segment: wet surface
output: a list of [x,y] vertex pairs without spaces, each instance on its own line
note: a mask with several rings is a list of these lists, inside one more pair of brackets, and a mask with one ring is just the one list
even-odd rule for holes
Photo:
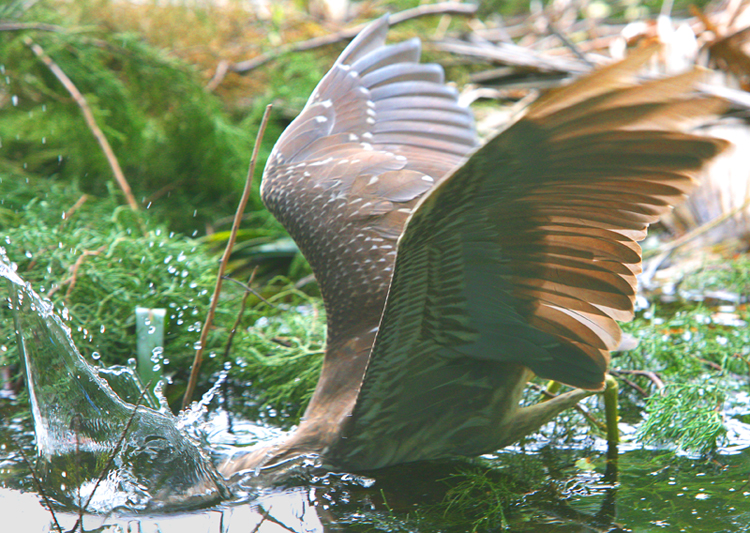
[[[474,461],[465,460],[404,466],[364,474],[328,473],[297,463],[281,476],[250,476],[235,486],[233,500],[198,511],[156,515],[85,515],[84,526],[89,531],[106,526],[106,531],[219,532],[260,532],[387,531],[490,531],[501,529],[526,532],[605,531],[678,531],[735,532],[750,531],[750,452],[722,453],[710,459],[678,456],[666,451],[639,449],[625,443],[615,469],[607,464],[602,442],[588,437],[577,446],[559,448],[546,445],[540,440],[528,442],[525,448],[506,451]],[[21,418],[23,410],[10,399],[0,400],[0,514],[12,524],[26,524],[20,531],[51,531],[51,514],[43,507],[28,470],[17,450],[19,445],[34,458],[32,421]],[[70,529],[79,518],[76,512],[56,506],[57,520],[64,529]],[[204,416],[203,430],[220,438],[221,417]],[[252,424],[235,423],[249,433],[261,434]]]
[[[644,449],[633,443],[634,427],[623,422],[620,429],[626,438],[617,460],[608,462],[604,441],[591,435],[584,424],[550,424],[522,445],[479,459],[407,465],[361,474],[325,472],[318,467],[314,456],[232,480],[221,504],[211,495],[189,513],[179,495],[180,479],[197,471],[211,479],[214,469],[200,458],[212,454],[216,462],[239,445],[250,445],[279,436],[279,430],[233,417],[230,433],[227,415],[210,404],[218,385],[194,409],[175,418],[141,406],[137,411],[138,419],[124,440],[131,453],[119,453],[91,507],[101,515],[83,515],[84,530],[189,532],[448,531],[696,531],[719,532],[750,531],[750,433],[747,422],[747,394],[735,394],[723,406],[724,423],[728,430],[723,447],[709,458],[692,457],[658,449]],[[92,490],[91,474],[105,469],[102,462],[120,436],[132,411],[79,356],[63,325],[32,291],[18,280],[8,285],[21,291],[11,302],[18,330],[22,332],[30,392],[17,395],[7,391],[0,399],[0,514],[23,531],[53,530],[55,519],[63,530],[71,530],[81,518],[75,510]],[[55,511],[55,518],[41,503],[42,496],[30,472],[34,468]],[[185,451],[194,461],[169,460],[168,448]],[[585,402],[588,411],[597,411],[599,399],[592,397]],[[62,412],[67,405],[76,416]],[[80,484],[82,471],[90,477]],[[175,501],[162,496],[176,493]],[[162,514],[146,514],[160,508]]]

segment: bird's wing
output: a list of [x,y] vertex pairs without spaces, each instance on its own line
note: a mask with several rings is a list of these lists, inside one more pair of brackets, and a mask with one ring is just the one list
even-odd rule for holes
[[378,324],[391,276],[397,240],[417,200],[477,146],[471,112],[457,104],[456,90],[445,85],[441,66],[419,63],[421,43],[416,39],[385,46],[388,23],[387,15],[371,24],[352,41],[314,91],[303,111],[282,134],[269,159],[260,192],[270,211],[284,224],[310,263],[320,285],[328,313],[330,346],[344,342],[362,329],[371,330]]
[[492,432],[508,402],[509,389],[518,389],[518,364],[529,368],[541,376],[591,390],[602,388],[610,350],[618,346],[620,331],[617,321],[631,319],[641,256],[639,244],[649,227],[691,188],[694,174],[726,145],[723,141],[686,134],[674,128],[686,118],[717,112],[722,103],[688,94],[699,73],[693,72],[677,77],[636,85],[634,75],[652,53],[641,50],[624,61],[586,77],[537,101],[518,122],[489,141],[418,204],[399,243],[396,265],[383,316],[356,405],[337,450],[341,463],[373,467],[428,457],[430,453],[484,453],[503,440]]

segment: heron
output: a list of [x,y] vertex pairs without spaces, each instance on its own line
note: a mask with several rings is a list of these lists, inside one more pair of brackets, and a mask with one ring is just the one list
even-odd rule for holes
[[[320,378],[298,428],[284,439],[227,459],[220,469],[225,475],[275,465],[298,456],[314,454],[326,465],[358,472],[409,462],[485,454],[518,441],[582,399],[603,389],[610,356],[622,337],[618,323],[633,318],[642,241],[649,226],[689,192],[704,164],[724,149],[727,142],[682,131],[685,120],[721,112],[719,99],[698,96],[692,88],[702,73],[694,70],[674,77],[641,81],[637,75],[654,53],[647,47],[537,99],[509,126],[480,144],[471,111],[458,103],[457,91],[446,84],[441,66],[421,63],[419,38],[386,45],[387,15],[370,24],[349,44],[313,92],[303,110],[278,139],[265,168],[260,191],[263,202],[293,237],[317,278],[327,314],[327,344]],[[522,391],[533,375],[569,384],[574,389],[536,405],[520,406]]]

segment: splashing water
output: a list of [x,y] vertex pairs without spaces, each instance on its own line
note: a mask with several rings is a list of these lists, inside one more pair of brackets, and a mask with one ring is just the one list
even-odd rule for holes
[[[171,413],[124,402],[81,356],[72,341],[69,330],[54,312],[52,304],[42,299],[15,272],[4,252],[0,247],[0,287],[6,286],[25,370],[45,491],[64,505],[81,506],[90,500],[87,511],[103,513],[118,509],[130,511],[183,509],[209,505],[228,497],[230,493],[206,456],[179,430]],[[107,472],[101,472],[114,452],[114,458]]]

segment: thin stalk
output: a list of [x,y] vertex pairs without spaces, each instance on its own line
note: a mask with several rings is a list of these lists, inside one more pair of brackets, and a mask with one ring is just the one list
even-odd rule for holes
[[257,136],[248,171],[244,191],[236,212],[230,236],[220,264],[214,292],[212,296],[209,310],[202,330],[198,348],[195,355],[187,388],[183,398],[182,409],[187,408],[191,401],[197,381],[202,360],[203,351],[207,341],[208,332],[212,324],[221,290],[226,269],[236,238],[245,208],[250,196],[252,181],[259,150],[272,107],[270,103],[265,110]]

